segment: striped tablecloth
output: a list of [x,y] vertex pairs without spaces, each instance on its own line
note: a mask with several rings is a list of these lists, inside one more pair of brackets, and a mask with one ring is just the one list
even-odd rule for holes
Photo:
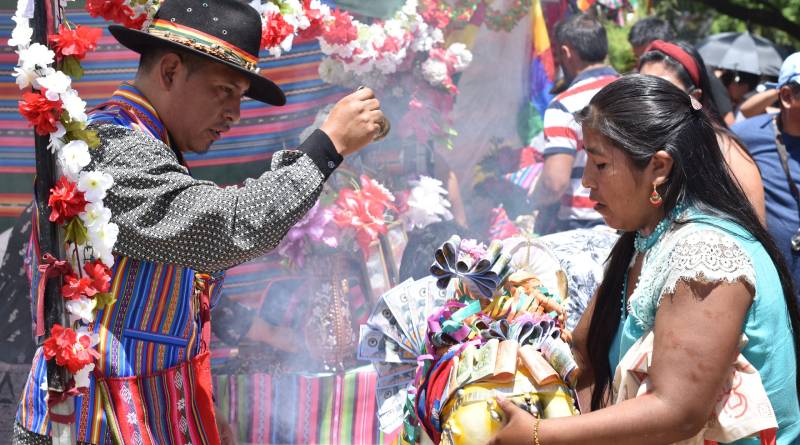
[[376,374],[371,366],[354,369],[343,374],[313,375],[288,374],[280,375],[259,374],[241,375],[218,375],[214,376],[216,401],[220,411],[227,419],[241,443],[256,444],[330,444],[355,445],[392,443],[398,432],[386,435],[379,431],[375,396]]

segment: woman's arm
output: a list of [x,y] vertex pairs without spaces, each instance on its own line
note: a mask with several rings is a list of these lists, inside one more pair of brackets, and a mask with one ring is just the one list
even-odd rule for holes
[[[705,284],[680,282],[673,296],[665,296],[657,312],[652,365],[650,369],[651,391],[647,394],[604,409],[576,417],[543,420],[540,424],[538,434],[540,445],[574,444],[613,445],[668,444],[689,438],[697,434],[709,418],[736,355],[744,318],[752,300],[753,290],[742,282]],[[533,441],[534,418],[509,402],[501,402],[502,407],[509,416],[509,422],[491,443],[530,445]]]

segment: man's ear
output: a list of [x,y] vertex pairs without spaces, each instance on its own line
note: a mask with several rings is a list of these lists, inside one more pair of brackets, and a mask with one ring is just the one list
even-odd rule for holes
[[171,90],[174,86],[177,75],[183,65],[181,57],[177,53],[167,52],[160,60],[158,66],[159,81],[162,88],[167,91]]
[[795,98],[791,86],[785,85],[780,88],[779,93],[779,99],[781,104],[783,108],[790,108],[795,100]]
[[562,45],[564,44],[560,45],[559,50],[561,51],[563,59],[566,60],[571,59],[572,55],[572,51],[570,47],[567,45]]

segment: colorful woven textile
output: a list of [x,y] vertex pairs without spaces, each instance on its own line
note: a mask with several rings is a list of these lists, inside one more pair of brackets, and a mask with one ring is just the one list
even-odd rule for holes
[[[225,185],[240,183],[247,177],[255,177],[265,170],[272,153],[277,150],[297,146],[299,133],[311,124],[319,107],[334,102],[344,94],[340,89],[326,84],[319,79],[318,66],[322,57],[317,42],[295,42],[293,50],[278,59],[262,57],[259,64],[262,74],[270,78],[283,88],[287,96],[287,106],[271,108],[249,99],[242,103],[241,123],[235,127],[204,156],[187,155],[187,161],[195,176]],[[0,73],[2,77],[0,84],[0,173],[4,177],[0,192],[0,232],[10,226],[31,200],[34,168],[33,132],[17,111],[17,102],[20,98],[20,91],[10,74],[18,56],[6,44],[14,24],[11,20],[12,9],[0,10]],[[96,27],[105,29],[96,51],[89,53],[82,63],[85,70],[85,76],[74,84],[80,95],[91,107],[108,99],[120,83],[133,78],[138,60],[137,55],[119,45],[106,30],[107,22],[91,17],[79,6],[71,6],[67,13],[71,23]]]
[[377,374],[370,368],[357,368],[344,374],[317,376],[305,376],[297,374],[272,375],[266,374],[236,375],[217,375],[214,379],[215,396],[220,415],[227,418],[240,443],[261,444],[330,444],[355,445],[393,443],[397,433],[385,435],[379,431],[378,426],[375,390]]

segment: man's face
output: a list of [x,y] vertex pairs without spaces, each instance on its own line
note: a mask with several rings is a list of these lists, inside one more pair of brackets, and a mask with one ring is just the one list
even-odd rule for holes
[[[241,73],[223,64],[210,62],[204,62],[199,64],[186,65],[176,73],[173,88],[167,93],[169,97],[168,112],[161,115],[174,144],[179,150],[202,154],[208,151],[212,143],[218,140],[235,124],[239,122],[241,101],[250,84],[249,80]],[[196,65],[191,73],[186,70]]]

